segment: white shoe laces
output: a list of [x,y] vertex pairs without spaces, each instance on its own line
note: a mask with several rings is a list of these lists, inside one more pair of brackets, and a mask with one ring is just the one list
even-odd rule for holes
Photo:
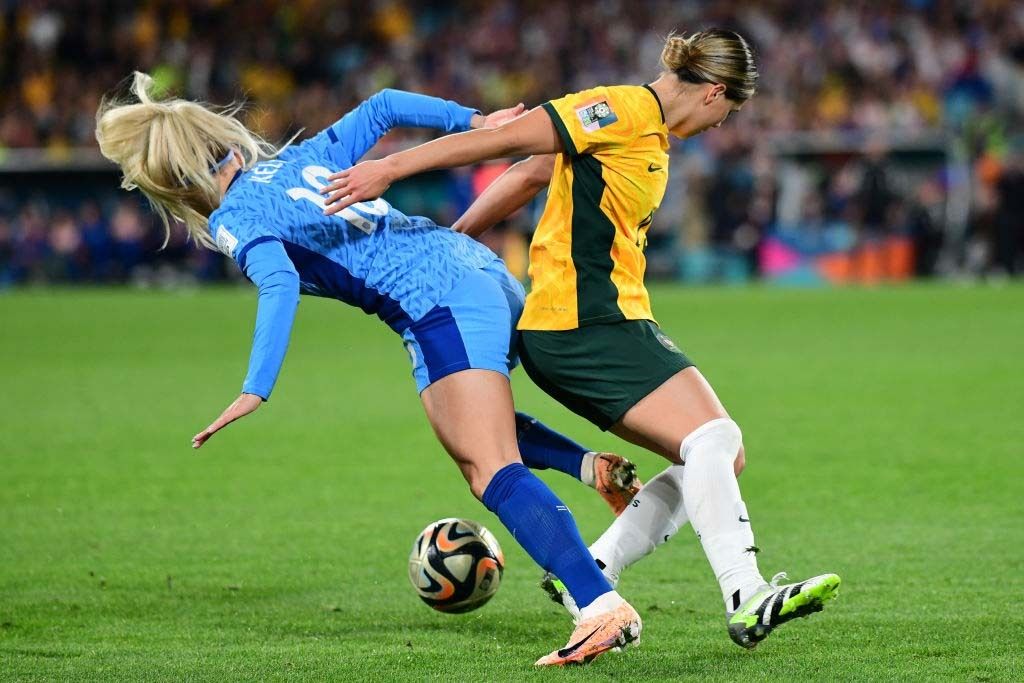
[[773,588],[778,588],[780,583],[778,582],[788,580],[788,576],[786,572],[782,571],[784,572],[779,572],[773,576],[770,582],[770,586]]

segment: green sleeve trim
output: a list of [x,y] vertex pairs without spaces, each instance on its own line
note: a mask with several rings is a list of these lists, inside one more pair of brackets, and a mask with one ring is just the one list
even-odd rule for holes
[[542,107],[552,120],[556,130],[563,143],[566,152],[572,157],[579,156],[574,142],[561,117],[550,101],[542,104]]

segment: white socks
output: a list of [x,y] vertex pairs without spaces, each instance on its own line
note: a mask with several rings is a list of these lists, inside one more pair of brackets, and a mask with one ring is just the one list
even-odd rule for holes
[[580,610],[578,620],[580,622],[613,610],[625,603],[624,599],[615,591],[613,590],[603,594],[595,599],[588,605]]
[[594,461],[598,453],[592,451],[585,453],[581,461],[580,476],[580,481],[585,485],[593,488],[595,484],[594,465]]
[[695,529],[721,588],[727,611],[731,613],[765,582],[757,567],[753,533],[734,473],[733,464],[742,440],[740,429],[730,418],[719,418],[706,423],[690,434],[683,442],[680,451],[684,466],[668,468],[682,470],[681,491],[686,512]]
[[[684,465],[671,465],[645,484],[632,502],[590,548],[591,555],[602,564],[602,571],[614,588],[623,570],[648,554],[672,537],[689,519],[692,523],[721,588],[727,612],[732,612],[765,582],[757,567],[753,533],[734,472],[734,462],[743,439],[739,428],[730,418],[719,418],[706,423],[690,434],[682,443],[680,452]],[[603,596],[582,612],[594,612],[590,608],[599,603]]]
[[602,571],[614,588],[617,583],[622,570],[644,557],[675,534],[687,521],[686,510],[683,504],[681,486],[683,467],[673,465],[657,475],[643,486],[631,503],[590,548],[591,555],[603,565]]

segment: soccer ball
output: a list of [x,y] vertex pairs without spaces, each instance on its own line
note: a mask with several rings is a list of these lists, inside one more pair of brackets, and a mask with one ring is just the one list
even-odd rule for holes
[[409,560],[409,578],[419,597],[435,610],[447,613],[465,613],[480,607],[493,597],[500,585],[504,567],[503,553],[494,535],[480,524],[469,520],[454,518],[447,518],[432,523],[421,532],[414,543]]

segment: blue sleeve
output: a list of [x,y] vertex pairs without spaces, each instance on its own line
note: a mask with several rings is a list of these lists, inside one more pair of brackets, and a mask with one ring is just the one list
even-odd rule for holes
[[299,277],[280,240],[272,239],[254,244],[246,250],[242,267],[245,274],[258,288],[258,306],[248,372],[241,391],[268,399],[276,381],[284,360],[299,299]]
[[397,127],[422,127],[448,132],[461,132],[469,129],[471,117],[479,112],[450,101],[434,97],[392,89],[384,89],[363,102],[326,130],[332,144],[332,151],[337,162],[347,167],[354,164],[383,136],[391,129]]

